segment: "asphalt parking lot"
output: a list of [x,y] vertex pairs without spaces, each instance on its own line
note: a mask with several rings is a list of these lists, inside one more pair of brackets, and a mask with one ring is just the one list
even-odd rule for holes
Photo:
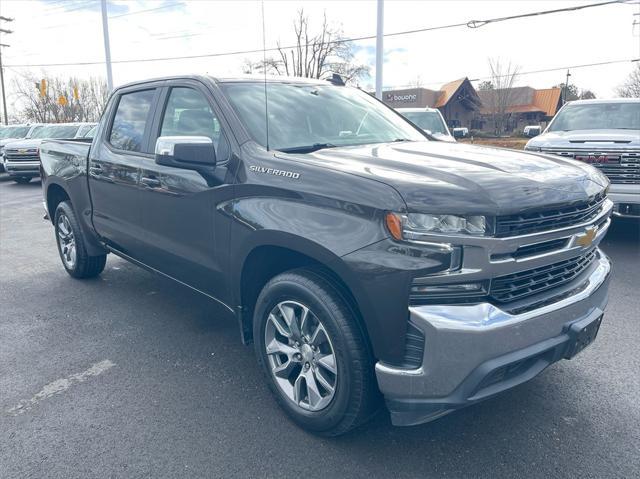
[[573,360],[556,364],[532,381],[498,397],[426,425],[408,428],[391,427],[387,414],[380,414],[369,424],[342,438],[323,439],[307,434],[288,421],[274,403],[255,363],[251,349],[241,345],[235,323],[212,302],[181,286],[111,256],[100,278],[81,282],[68,277],[59,263],[51,224],[43,221],[39,182],[23,185],[4,180],[0,185],[0,477],[306,477],[640,477],[640,455],[640,226],[632,222],[615,222],[603,246],[615,262],[608,311],[596,342]]

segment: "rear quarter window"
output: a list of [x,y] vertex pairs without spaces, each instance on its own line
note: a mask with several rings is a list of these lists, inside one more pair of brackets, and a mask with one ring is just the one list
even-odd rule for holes
[[155,91],[152,89],[127,93],[120,96],[109,136],[109,142],[114,148],[134,152],[143,152],[143,145],[145,129],[148,121],[150,121],[150,113]]

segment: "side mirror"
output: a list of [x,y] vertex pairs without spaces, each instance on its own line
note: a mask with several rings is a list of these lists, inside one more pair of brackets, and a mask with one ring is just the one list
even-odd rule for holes
[[160,165],[170,167],[194,170],[199,171],[212,170],[216,165],[216,157],[214,144],[211,138],[203,136],[165,136],[157,138],[155,150],[155,162]]

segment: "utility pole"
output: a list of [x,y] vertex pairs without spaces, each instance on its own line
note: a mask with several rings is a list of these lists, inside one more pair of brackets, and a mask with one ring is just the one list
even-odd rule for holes
[[569,84],[569,78],[571,75],[569,70],[567,70],[566,77],[566,79],[564,87],[563,104],[565,104],[567,101],[567,97],[569,92],[568,88]]
[[377,0],[377,24],[376,47],[376,98],[382,101],[383,71],[383,58],[384,54],[383,49],[383,28],[384,6],[384,0]]
[[106,0],[101,0],[102,21],[103,27],[104,45],[105,51],[105,55],[107,74],[107,86],[110,93],[113,89],[112,69],[111,62],[110,45],[108,25],[107,8],[107,4]]
[[[2,62],[2,48],[11,46],[7,44],[0,43],[0,84],[4,117],[4,124],[7,125],[8,123],[8,117],[6,99],[4,79],[4,74]],[[8,22],[12,22],[14,18],[3,17],[5,16],[0,16],[0,21]],[[0,32],[6,34],[14,33],[10,30],[0,28]]]

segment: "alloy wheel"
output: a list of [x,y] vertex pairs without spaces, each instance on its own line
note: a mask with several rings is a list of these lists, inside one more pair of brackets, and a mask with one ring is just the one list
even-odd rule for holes
[[68,269],[73,269],[75,266],[77,256],[75,238],[68,217],[63,213],[59,215],[57,223],[57,239],[60,252],[63,262]]
[[276,305],[269,314],[265,330],[265,347],[270,369],[281,392],[296,405],[305,410],[315,412],[322,410],[330,404],[335,394],[338,376],[334,349],[327,331],[316,315],[307,307],[295,301],[283,301]]

